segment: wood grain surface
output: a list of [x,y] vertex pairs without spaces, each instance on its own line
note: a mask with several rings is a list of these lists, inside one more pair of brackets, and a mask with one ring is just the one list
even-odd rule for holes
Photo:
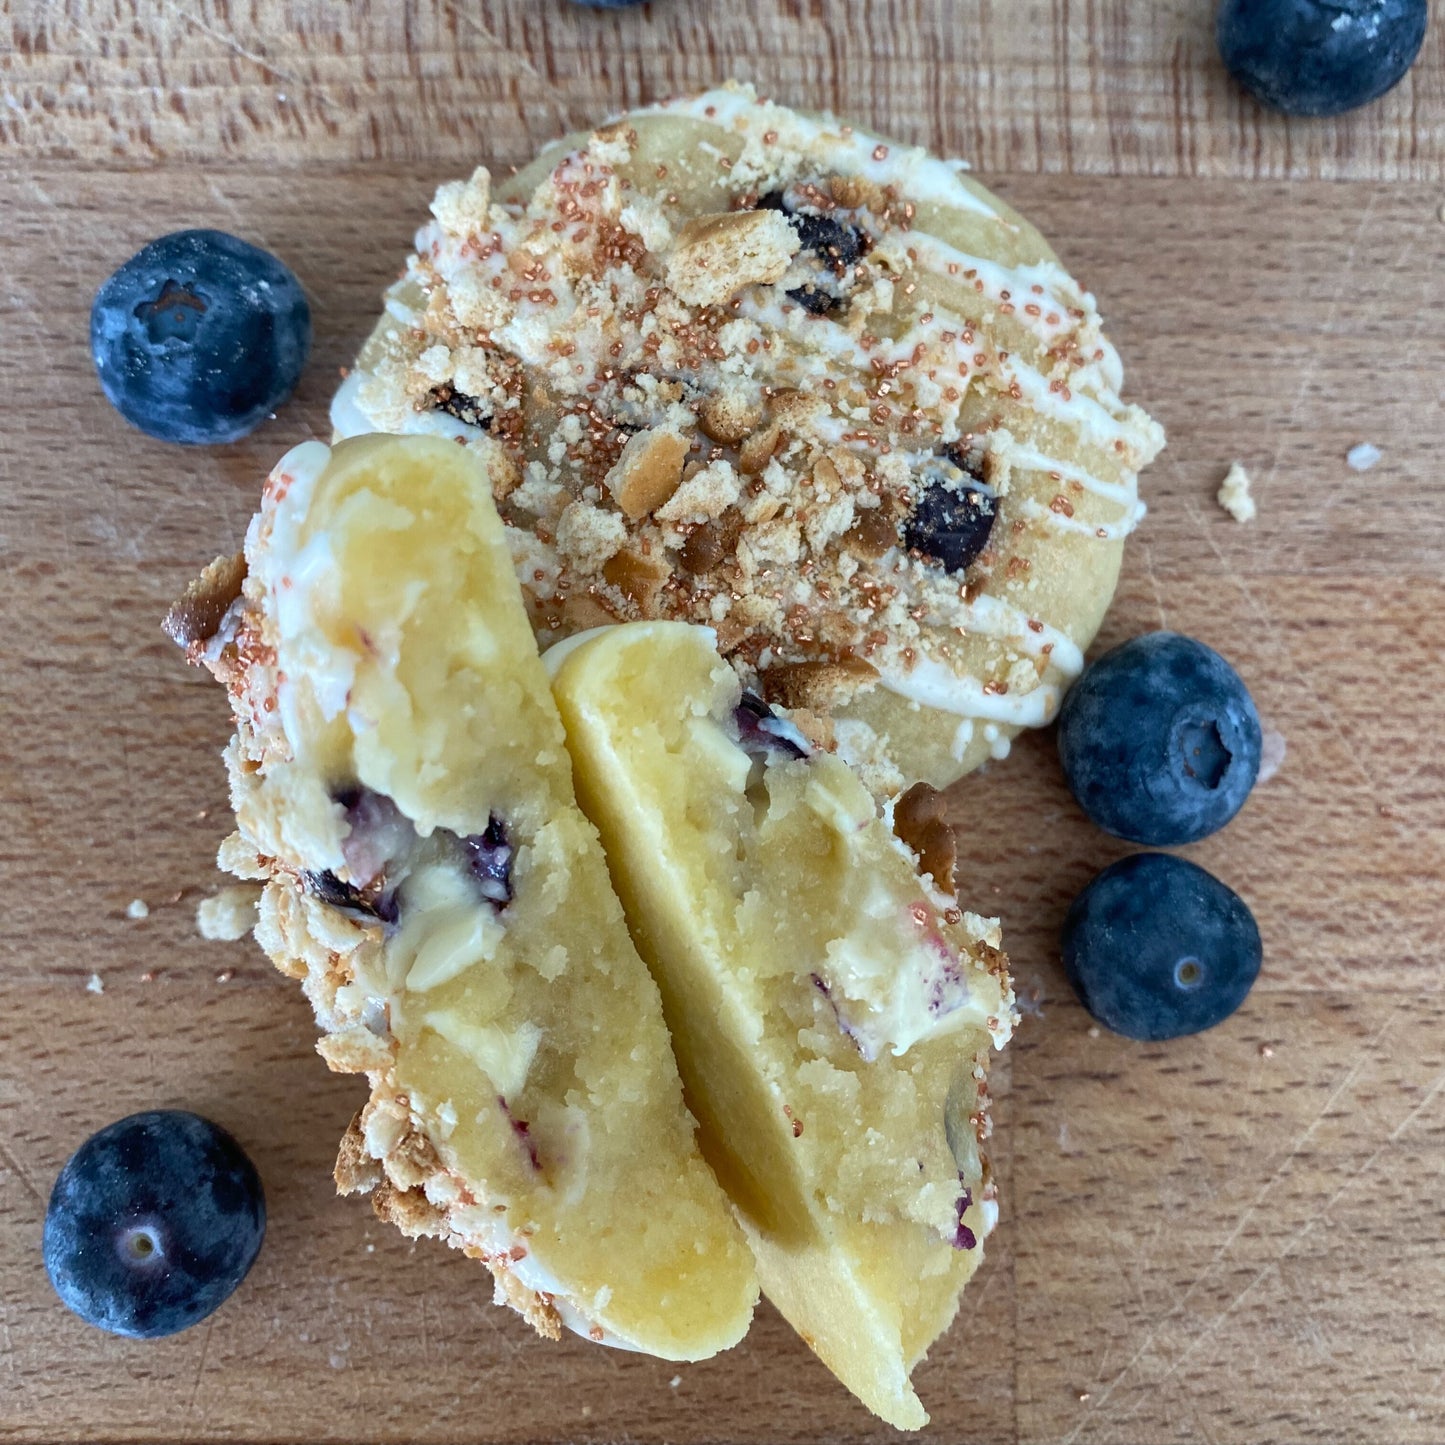
[[[1137,397],[1170,431],[1102,644],[1162,624],[1201,636],[1235,661],[1288,754],[1228,830],[1187,851],[1247,897],[1265,934],[1265,973],[1239,1015],[1207,1036],[1147,1046],[1091,1031],[1057,966],[1056,930],[1068,901],[1094,870],[1128,850],[1088,827],[1067,797],[1047,735],[953,791],[976,906],[999,912],[1031,1015],[995,1072],[1003,1219],[959,1322],[918,1373],[936,1440],[991,1442],[1438,1442],[1445,1438],[1445,983],[1440,960],[1445,824],[1440,712],[1445,685],[1445,537],[1440,316],[1445,304],[1445,64],[1438,29],[1412,79],[1382,105],[1343,121],[1303,127],[1262,116],[1215,72],[1204,0],[867,0],[660,0],[625,16],[580,14],[558,0],[396,4],[0,2],[14,45],[0,60],[0,873],[8,925],[0,935],[0,1440],[877,1442],[889,1438],[765,1308],[743,1347],[684,1369],[571,1341],[549,1346],[499,1308],[479,1267],[376,1225],[364,1203],[332,1199],[329,1165],[359,1085],[325,1073],[304,1002],[249,944],[203,944],[192,922],[225,824],[225,700],[159,634],[164,604],[205,560],[238,544],[266,469],[285,446],[324,430],[328,391],[367,328],[434,184],[483,157],[515,162],[564,126],[736,70],[794,104],[836,103],[877,128],[970,155],[1099,295]],[[107,1338],[67,1315],[48,1288],[38,1252],[45,1197],[62,1162],[88,1132],[130,1110],[171,1104],[200,1109],[237,1133],[266,1179],[271,1225],[261,1261],[233,1300],[196,1331],[148,1345]],[[214,451],[168,448],[130,431],[100,398],[86,350],[86,313],[99,280],[147,238],[182,225],[220,225],[275,249],[297,270],[315,305],[316,353],[299,395],[247,442]],[[1213,490],[1235,457],[1255,475],[1260,518],[1242,527],[1216,508]],[[1352,473],[1343,456],[1362,440],[1385,452],[1374,471]]]

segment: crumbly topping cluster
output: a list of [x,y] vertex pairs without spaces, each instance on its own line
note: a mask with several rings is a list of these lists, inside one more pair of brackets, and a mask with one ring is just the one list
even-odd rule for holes
[[[722,652],[771,698],[819,713],[926,658],[949,667],[959,638],[987,636],[988,658],[959,663],[999,696],[1038,688],[1053,648],[1029,606],[1031,562],[1017,544],[1030,532],[1088,529],[1087,478],[1053,472],[1048,504],[1008,505],[1016,466],[1010,455],[1021,414],[1046,413],[1067,434],[1071,409],[1104,398],[1103,447],[1116,474],[1146,461],[1153,437],[1132,435],[1092,301],[1052,262],[1010,269],[960,254],[915,227],[918,208],[897,183],[825,169],[778,125],[679,160],[695,189],[676,194],[665,163],[639,170],[637,129],[623,120],[564,156],[526,198],[497,202],[486,170],[439,190],[410,269],[388,298],[392,322],[365,354],[355,398],[371,424],[396,430],[440,428],[485,451],[533,618],[543,640],[611,621],[669,617],[715,627]],[[956,498],[973,489],[1000,513],[984,543],[956,567],[917,518],[925,494]],[[1008,593],[1014,613],[985,627],[974,604],[982,592]],[[696,167],[713,166],[718,209],[696,215]]]

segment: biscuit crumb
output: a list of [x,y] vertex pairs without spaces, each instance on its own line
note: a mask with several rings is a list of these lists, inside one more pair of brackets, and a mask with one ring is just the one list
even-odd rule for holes
[[688,305],[720,305],[748,285],[771,283],[781,278],[801,244],[797,231],[780,212],[767,210],[726,212],[697,218],[684,226],[668,264],[667,281],[672,291]]
[[99,995],[104,993],[104,985],[100,976],[96,973],[92,973],[89,978],[86,987],[88,992],[94,994]]
[[149,907],[143,899],[135,898],[129,904],[126,909],[126,918],[138,921],[148,918],[150,911]]
[[1246,524],[1257,516],[1257,506],[1251,494],[1251,479],[1240,462],[1234,460],[1216,495],[1217,503],[1238,522]]
[[616,463],[606,475],[605,484],[625,515],[634,521],[647,515],[667,502],[678,489],[689,447],[689,438],[673,428],[654,428],[636,433],[625,444]]
[[244,937],[255,926],[261,889],[254,885],[241,884],[224,888],[216,894],[201,901],[196,911],[196,925],[201,936],[210,941],[235,941]]
[[172,604],[161,623],[162,630],[184,649],[199,645],[213,636],[230,606],[240,596],[246,573],[245,555],[239,552],[233,555],[217,557],[187,586],[183,595]]
[[1274,1048],[1268,1043],[1260,1044],[1259,1051],[1260,1057],[1267,1060],[1274,1057]]
[[1346,457],[1347,464],[1353,471],[1362,472],[1370,470],[1382,460],[1383,452],[1376,446],[1368,442],[1358,444],[1350,449]]

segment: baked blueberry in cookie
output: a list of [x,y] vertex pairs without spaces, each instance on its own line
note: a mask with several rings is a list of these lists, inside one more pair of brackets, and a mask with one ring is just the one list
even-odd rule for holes
[[561,721],[547,683],[480,456],[434,437],[376,437],[294,448],[273,470],[247,537],[243,574],[217,566],[173,614],[169,630],[228,687],[237,727],[227,755],[238,830],[221,849],[223,867],[265,884],[255,935],[280,969],[303,983],[324,1035],[319,1049],[334,1071],[367,1074],[371,1095],[344,1139],[335,1176],[342,1192],[370,1192],[378,1213],[411,1235],[437,1235],[491,1269],[498,1296],[552,1338],[562,1330],[673,1359],[698,1359],[734,1344],[746,1330],[757,1290],[753,1266],[727,1200],[698,1153],[656,987],[630,940],[596,832],[578,809]]
[[579,799],[598,827],[633,930],[659,983],[679,1065],[708,1158],[739,1210],[765,1293],[827,1365],[869,1408],[899,1428],[918,1429],[928,1419],[909,1380],[913,1367],[952,1319],[998,1209],[982,1145],[988,1134],[985,1062],[1011,1033],[1013,997],[995,921],[974,915],[954,894],[956,846],[935,791],[920,784],[879,814],[872,797],[839,758],[783,736],[784,723],[718,657],[709,630],[676,623],[641,623],[605,629],[545,655],[575,761]]
[[668,619],[711,627],[744,689],[787,705],[814,745],[855,763],[876,794],[895,794],[916,778],[940,786],[1006,749],[1014,732],[1051,721],[1112,596],[1125,537],[1141,516],[1136,474],[1162,447],[1160,427],[1121,397],[1122,371],[1091,296],[1073,280],[1035,229],[955,165],[821,116],[802,115],[734,86],[641,110],[557,143],[516,176],[494,182],[485,169],[439,189],[404,276],[386,293],[385,312],[332,406],[334,432],[424,432],[456,439],[485,458],[533,626],[544,645],[599,624]]

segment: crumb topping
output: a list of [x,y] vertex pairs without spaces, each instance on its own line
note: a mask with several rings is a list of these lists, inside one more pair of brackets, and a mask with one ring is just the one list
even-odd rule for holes
[[1081,662],[1056,576],[1084,548],[1118,543],[1140,517],[1135,474],[1163,445],[1158,425],[1118,397],[1121,372],[1090,295],[950,164],[760,100],[736,86],[625,117],[495,190],[486,170],[441,188],[386,315],[332,410],[337,429],[437,430],[486,451],[506,525],[529,539],[512,547],[542,642],[603,622],[664,617],[709,625],[746,684],[799,664],[867,664],[833,676],[831,707],[847,706],[847,678],[965,718],[1015,726],[1048,721]]

